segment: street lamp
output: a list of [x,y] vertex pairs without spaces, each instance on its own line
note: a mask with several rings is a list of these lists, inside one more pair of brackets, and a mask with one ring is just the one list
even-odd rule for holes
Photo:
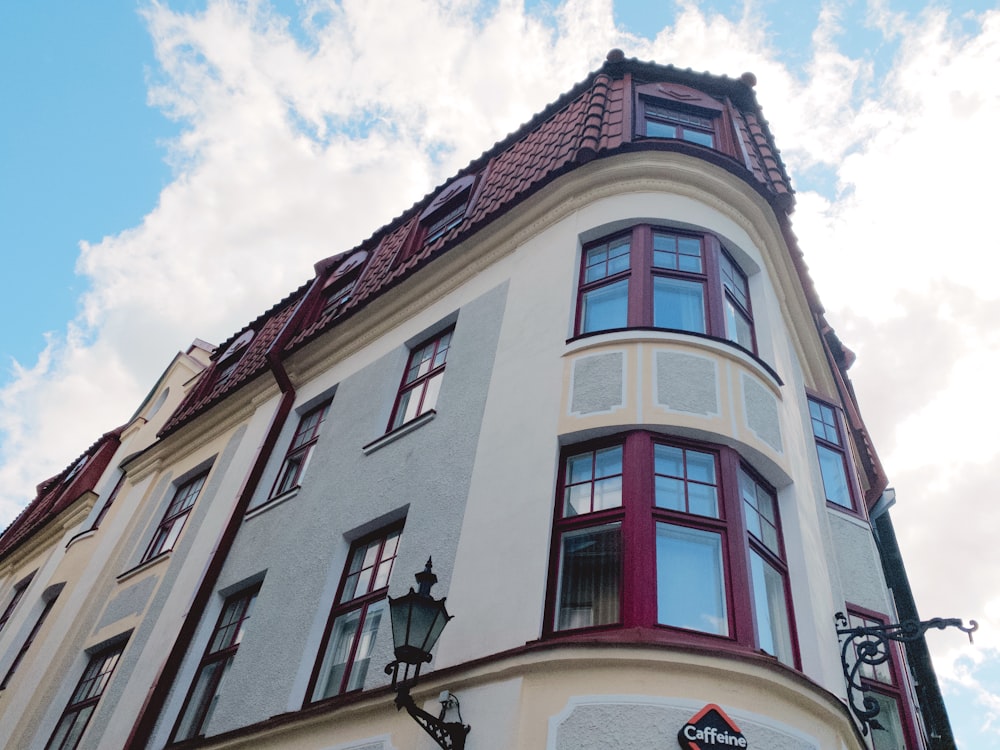
[[[442,692],[440,716],[436,717],[416,706],[409,692],[418,679],[421,666],[431,660],[431,652],[444,627],[451,618],[446,611],[444,598],[436,600],[431,597],[430,589],[438,581],[432,570],[432,560],[428,558],[425,569],[415,575],[418,586],[417,592],[411,587],[409,593],[397,598],[388,597],[393,636],[395,660],[386,665],[384,673],[392,675],[392,683],[396,690],[395,704],[398,709],[405,708],[412,718],[445,750],[463,750],[470,726],[462,723],[459,708],[459,722],[445,722],[444,717],[449,707],[459,707],[457,698],[447,691]],[[403,666],[402,680],[398,673]],[[411,666],[414,674],[410,679]]]

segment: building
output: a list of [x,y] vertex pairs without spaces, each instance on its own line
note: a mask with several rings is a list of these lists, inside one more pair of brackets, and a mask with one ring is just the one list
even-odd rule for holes
[[[733,79],[630,60],[613,50],[603,67],[359,246],[318,261],[314,277],[214,349],[200,341],[175,358],[127,426],[107,435],[74,466],[39,489],[39,496],[0,539],[0,672],[0,746],[23,748],[300,748],[362,750],[435,747],[409,715],[393,710],[391,680],[382,667],[394,659],[386,597],[404,595],[429,556],[453,618],[411,695],[433,714],[443,693],[446,720],[470,724],[469,749],[616,747],[893,748],[953,747],[934,674],[917,644],[888,643],[884,662],[861,669],[849,690],[837,629],[884,625],[914,614],[886,512],[892,496],[845,374],[853,358],[826,323],[790,225],[794,193],[754,94],[752,74]],[[864,698],[880,706],[876,720],[863,721]]]

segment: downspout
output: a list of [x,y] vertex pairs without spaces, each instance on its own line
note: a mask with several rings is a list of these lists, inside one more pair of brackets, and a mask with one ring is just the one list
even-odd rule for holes
[[146,748],[175,681],[182,662],[189,649],[205,609],[213,594],[223,566],[240,528],[250,502],[258,486],[269,458],[291,411],[296,395],[294,386],[281,360],[281,351],[295,330],[301,313],[310,311],[311,307],[308,303],[321,287],[321,276],[317,276],[267,351],[265,357],[282,395],[271,422],[244,483],[231,516],[206,566],[203,576],[169,653],[149,690],[124,746],[124,750],[142,750]]

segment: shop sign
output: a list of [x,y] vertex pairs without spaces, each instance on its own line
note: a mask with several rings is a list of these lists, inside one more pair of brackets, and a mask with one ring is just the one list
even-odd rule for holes
[[708,704],[685,724],[678,733],[678,740],[683,750],[720,750],[724,748],[749,748],[748,742],[739,729],[718,705]]

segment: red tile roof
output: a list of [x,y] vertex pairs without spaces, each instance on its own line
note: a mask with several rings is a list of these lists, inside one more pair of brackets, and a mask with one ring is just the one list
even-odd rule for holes
[[[322,315],[313,296],[303,304],[286,342],[279,347],[286,353],[302,346],[388,290],[435,257],[451,249],[566,172],[593,160],[637,150],[674,150],[704,158],[743,178],[776,206],[779,215],[792,207],[793,198],[790,183],[752,89],[754,78],[746,74],[739,80],[628,59],[613,50],[606,64],[460,171],[457,175],[369,237],[353,250],[366,250],[370,255],[346,305]],[[740,159],[680,140],[633,139],[630,131],[633,82],[669,82],[688,86],[732,105],[738,137],[742,142]],[[160,434],[167,435],[267,369],[265,356],[307,292],[305,285],[248,326],[258,332],[235,369],[223,382],[218,382],[220,362],[208,369]],[[466,175],[479,176],[469,209],[461,223],[426,245],[414,239],[421,214],[447,185]],[[324,272],[347,253],[342,252],[317,264],[317,273]],[[216,350],[221,353],[246,327]]]
[[[85,493],[94,489],[118,447],[122,426],[102,436],[81,455],[61,472],[39,484],[36,497],[28,504],[0,536],[0,560],[6,558],[25,541],[43,528],[46,523],[80,499]],[[74,471],[81,462],[82,467]]]

